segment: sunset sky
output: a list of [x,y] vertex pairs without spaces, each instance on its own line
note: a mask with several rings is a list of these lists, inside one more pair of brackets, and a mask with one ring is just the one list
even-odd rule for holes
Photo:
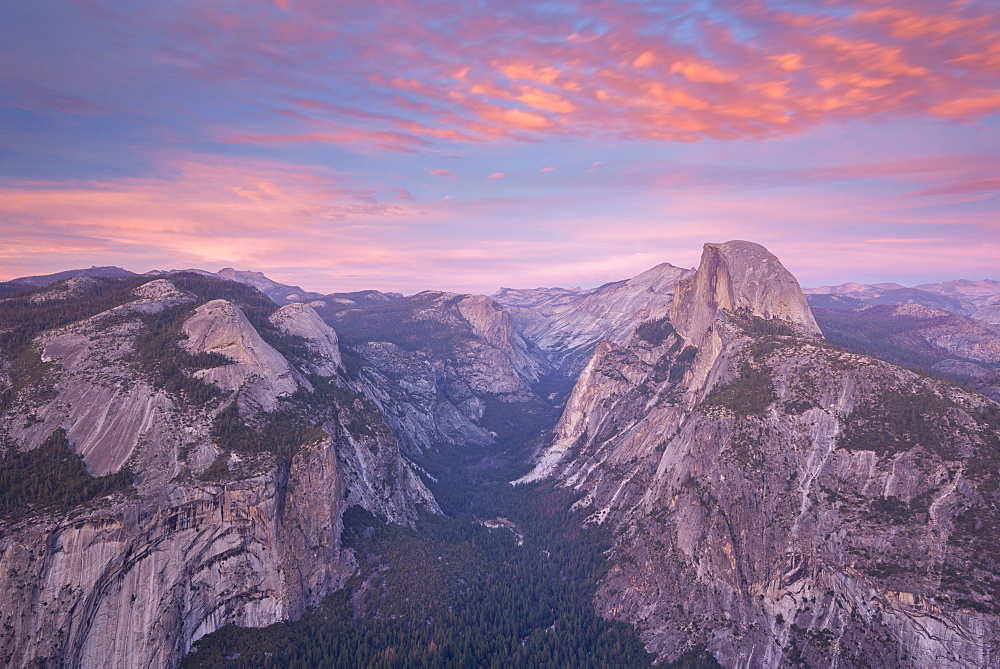
[[1000,278],[1000,4],[995,0],[885,2],[569,1],[195,0],[53,0],[0,3],[0,279],[94,265],[117,265],[140,272],[156,268],[254,269],[280,281],[324,292],[368,288],[414,292],[428,288],[489,293],[502,286],[595,285],[633,275],[662,261],[693,267],[704,242],[749,239],[766,245],[805,285],[890,280],[910,284],[958,278]]

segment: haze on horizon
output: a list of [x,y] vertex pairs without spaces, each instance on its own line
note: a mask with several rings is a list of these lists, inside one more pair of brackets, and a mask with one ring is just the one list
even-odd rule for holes
[[302,1],[136,4],[119,0],[57,0],[50,3],[6,3],[0,13],[0,280],[93,265],[117,265],[136,271],[189,267],[253,269],[279,281],[322,292],[365,289],[491,292],[500,286],[591,286],[635,275],[657,263],[696,266],[703,242],[748,239],[769,247],[806,287],[853,281],[916,284],[959,278],[1000,278],[1000,6],[991,1],[826,2],[694,0],[690,2],[365,2]]

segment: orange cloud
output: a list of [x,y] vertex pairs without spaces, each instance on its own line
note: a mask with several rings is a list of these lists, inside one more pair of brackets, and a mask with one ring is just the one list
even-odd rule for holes
[[655,63],[657,59],[655,54],[651,51],[645,51],[632,61],[632,66],[635,68],[643,68],[648,67]]
[[562,114],[568,114],[577,110],[577,106],[558,95],[541,89],[530,87],[523,87],[520,94],[515,98],[519,101],[530,107],[543,111]]
[[[845,0],[835,3],[797,3],[795,12],[774,8],[783,3],[751,2],[688,3],[683,11],[665,12],[660,3],[567,2],[554,11],[548,3],[517,3],[501,14],[480,3],[363,3],[351,0],[330,3],[271,0],[286,11],[250,12],[225,3],[201,3],[196,10],[165,11],[154,25],[123,24],[122,29],[155,30],[166,38],[143,43],[133,76],[138,80],[162,67],[189,85],[191,98],[127,99],[128,105],[96,105],[90,91],[60,63],[50,63],[45,87],[38,85],[39,59],[23,58],[15,71],[11,107],[84,115],[108,114],[110,109],[185,108],[196,96],[217,97],[234,108],[254,99],[279,108],[255,107],[233,122],[199,121],[208,127],[182,128],[176,135],[250,144],[330,143],[413,152],[437,143],[537,139],[553,134],[611,138],[681,140],[760,137],[795,132],[827,122],[884,117],[978,118],[995,112],[992,95],[1000,89],[1000,7],[994,2],[931,3],[924,0]],[[107,70],[107,63],[96,64],[93,75]],[[107,93],[113,83],[93,87]]]
[[671,73],[679,73],[692,82],[707,83],[715,83],[722,84],[732,82],[739,78],[739,75],[731,72],[724,71],[707,63],[694,61],[687,61],[674,63],[670,70]]
[[497,123],[508,129],[539,129],[546,128],[552,125],[552,121],[544,115],[519,109],[505,109],[497,107],[489,109],[483,113],[483,118],[493,123]]
[[939,103],[930,108],[931,113],[944,117],[958,118],[963,117],[975,117],[994,113],[1000,110],[1000,91],[984,93],[970,97],[964,97]]
[[537,67],[531,64],[525,63],[509,63],[497,66],[498,70],[508,79],[529,81],[542,84],[553,85],[560,74],[560,70],[554,67]]

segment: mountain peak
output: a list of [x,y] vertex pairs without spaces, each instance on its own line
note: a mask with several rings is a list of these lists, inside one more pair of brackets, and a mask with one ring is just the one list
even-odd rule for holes
[[705,244],[699,267],[693,276],[681,280],[677,287],[670,310],[670,318],[679,333],[696,346],[700,346],[719,310],[749,309],[752,313],[763,318],[779,318],[795,323],[811,333],[820,334],[820,330],[809,308],[798,282],[764,246],[747,241],[735,240],[730,242]]

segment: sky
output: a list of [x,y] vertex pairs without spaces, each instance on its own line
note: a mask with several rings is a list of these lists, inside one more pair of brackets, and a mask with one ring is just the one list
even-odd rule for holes
[[117,265],[132,270],[233,267],[261,271],[275,280],[322,292],[375,289],[410,293],[428,289],[491,293],[500,287],[592,286],[634,275],[660,262],[696,266],[703,243],[745,239],[764,244],[808,287],[850,281],[914,284],[959,278],[1000,280],[1000,4],[996,0],[828,1],[763,0],[619,1],[509,0],[224,0],[45,0],[0,3],[0,280],[93,265]]

